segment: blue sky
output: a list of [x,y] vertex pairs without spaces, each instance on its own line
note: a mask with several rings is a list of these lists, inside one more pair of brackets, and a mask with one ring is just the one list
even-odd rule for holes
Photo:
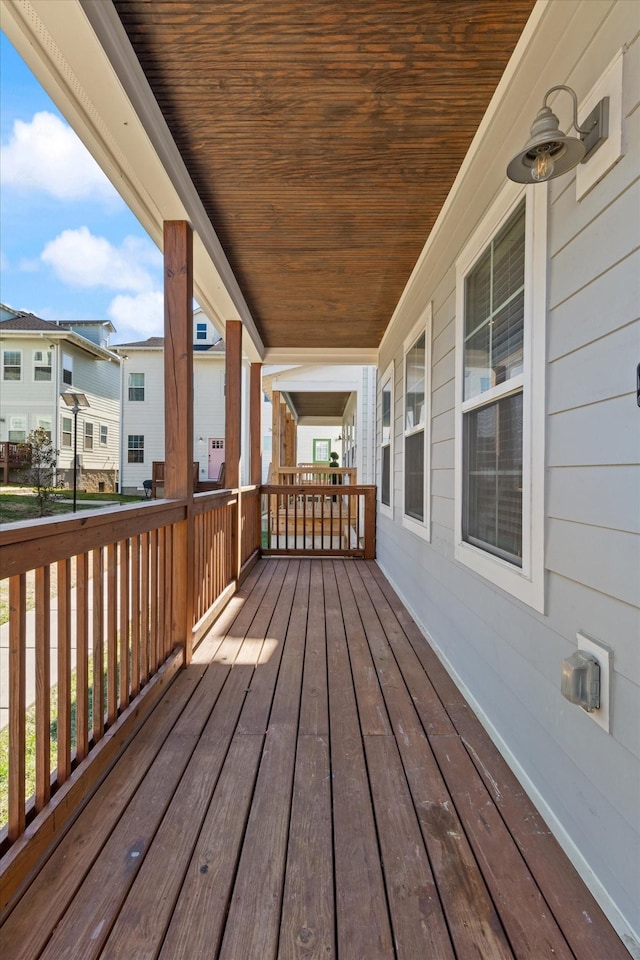
[[0,301],[16,309],[29,311],[45,319],[110,319],[117,331],[112,344],[163,334],[162,260],[159,252],[4,35],[0,36]]

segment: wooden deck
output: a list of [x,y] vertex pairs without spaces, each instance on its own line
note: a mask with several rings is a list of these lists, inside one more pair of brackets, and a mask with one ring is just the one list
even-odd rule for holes
[[255,960],[325,958],[344,960],[501,960],[514,957],[535,960],[628,960],[627,952],[374,563],[356,560],[261,560],[129,747],[5,921],[0,934],[2,960],[98,958]]

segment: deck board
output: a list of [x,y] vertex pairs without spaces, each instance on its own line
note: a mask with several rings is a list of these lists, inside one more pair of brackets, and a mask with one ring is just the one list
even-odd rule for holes
[[159,960],[414,960],[418,958],[504,960],[624,960],[627,952],[526,795],[375,563],[350,560],[261,560],[194,653],[194,661],[178,677],[2,925],[0,939],[2,960],[49,960],[53,958]]

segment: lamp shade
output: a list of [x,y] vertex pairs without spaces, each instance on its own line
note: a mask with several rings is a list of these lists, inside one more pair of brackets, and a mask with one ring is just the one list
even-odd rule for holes
[[545,179],[558,177],[578,165],[585,156],[586,148],[584,144],[579,138],[569,136],[560,130],[558,118],[548,106],[543,106],[539,111],[531,127],[530,138],[521,151],[512,159],[507,168],[507,175],[513,181],[527,183],[534,181],[533,170],[541,154],[547,156],[552,164],[552,171]]

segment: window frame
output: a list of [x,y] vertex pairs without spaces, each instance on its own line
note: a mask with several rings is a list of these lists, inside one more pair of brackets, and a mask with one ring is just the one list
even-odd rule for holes
[[85,419],[83,427],[83,450],[88,451],[93,451],[94,447],[94,426],[93,422]]
[[[143,371],[131,371],[128,373],[127,392],[127,396],[128,402],[132,403],[145,402],[145,389],[146,391],[145,374]],[[142,377],[142,383],[138,384],[132,385],[131,380],[132,377]],[[132,396],[132,391],[142,391],[142,396]]]
[[[33,357],[33,382],[51,382],[53,375],[53,350],[34,350]],[[38,378],[36,375],[36,370],[49,370],[49,377],[42,377]],[[48,358],[49,362],[47,364],[43,358]],[[38,355],[42,358],[38,361]]]
[[[70,354],[62,353],[61,374],[62,383],[69,386],[73,386],[73,358]],[[69,375],[69,379],[67,379],[67,374]]]
[[[542,185],[524,187],[508,182],[483,218],[463,249],[456,263],[456,386],[455,409],[455,503],[454,554],[456,560],[496,586],[537,610],[544,612],[544,555],[545,370],[547,278],[547,189]],[[464,415],[518,393],[523,395],[522,567],[463,539],[464,488],[463,453]],[[464,401],[465,281],[493,240],[525,199],[525,208],[523,372],[506,382],[497,385],[482,393],[482,403],[475,397]]]
[[100,424],[99,427],[99,445],[104,446],[108,446],[108,425]]
[[[22,382],[23,378],[23,353],[22,349],[4,349],[2,352],[2,382],[12,383]],[[6,371],[7,367],[6,358],[8,354],[14,354],[18,356],[20,362],[16,363],[8,364],[12,368],[18,368],[19,373],[18,377],[6,377]]]
[[[27,416],[11,416],[9,419],[8,442],[13,443],[25,443],[28,432]],[[12,438],[11,434],[17,432],[23,434],[21,439]],[[16,427],[16,424],[21,425]]]
[[[403,342],[403,374],[402,447],[403,469],[402,504],[402,526],[428,542],[431,540],[431,417],[432,405],[431,394],[432,372],[432,336],[433,316],[432,301],[429,301],[420,318]],[[419,520],[406,514],[406,438],[420,433],[420,427],[407,428],[407,358],[409,353],[423,334],[425,339],[424,380],[423,465],[423,519]]]
[[44,429],[48,436],[50,443],[52,439],[52,431],[53,425],[51,417],[43,417],[39,416],[37,419],[37,429]]
[[[73,445],[73,422],[72,417],[67,417],[63,415],[61,417],[61,447],[71,449]],[[65,421],[67,421],[69,425],[68,431],[65,431]],[[68,434],[69,439],[68,443],[65,443],[65,434]]]
[[208,332],[207,329],[207,324],[203,322],[196,322],[196,340],[206,340]]
[[[127,462],[130,464],[144,464],[144,455],[145,451],[144,442],[144,435],[134,434],[136,435],[127,435]],[[130,454],[142,452],[142,459],[132,459]],[[142,441],[140,446],[132,446],[132,440]]]
[[[394,512],[394,475],[395,419],[394,415],[395,397],[395,364],[392,360],[380,379],[380,428],[379,459],[378,505],[381,514],[393,520]],[[388,443],[383,442],[383,405],[382,400],[384,389],[389,384],[390,394],[390,434]],[[383,449],[389,448],[390,473],[389,480],[389,504],[383,503],[382,496],[383,478],[382,474],[383,462]]]

